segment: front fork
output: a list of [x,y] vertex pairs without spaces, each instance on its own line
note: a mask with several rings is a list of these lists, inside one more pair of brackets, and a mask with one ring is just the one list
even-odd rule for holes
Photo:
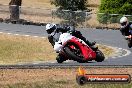
[[59,54],[58,55],[62,57],[63,57],[64,60],[68,60],[69,59],[66,55],[63,49],[59,52]]

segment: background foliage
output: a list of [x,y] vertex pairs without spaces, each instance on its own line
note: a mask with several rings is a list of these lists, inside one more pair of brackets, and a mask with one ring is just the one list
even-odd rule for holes
[[[86,15],[85,11],[88,11],[87,6],[88,2],[87,4],[87,0],[52,0],[51,3],[52,4],[53,4],[57,7],[59,8],[51,14],[58,16],[56,17],[63,19],[63,22],[62,20],[61,24],[65,24],[69,25],[76,26],[80,24],[85,21]],[[68,11],[63,11],[65,10],[70,10]],[[80,10],[79,12],[77,11]]]
[[[98,20],[100,23],[107,24],[107,22],[116,23],[118,23],[120,18],[124,15],[129,15],[127,14],[132,15],[132,0],[101,0],[101,4],[99,8],[99,13],[105,13],[103,14],[98,14]],[[132,16],[128,16],[128,17],[131,21],[132,17]]]
[[132,15],[132,0],[101,0],[101,4],[99,10],[99,12],[104,13],[117,14],[127,14]]
[[55,6],[60,8],[61,9],[70,10],[74,11],[79,10],[86,10],[87,8],[86,9],[87,5],[87,0],[51,0],[51,4],[54,4]]

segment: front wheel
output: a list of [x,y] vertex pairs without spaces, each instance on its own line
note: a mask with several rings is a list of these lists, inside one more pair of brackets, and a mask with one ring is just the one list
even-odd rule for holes
[[127,41],[128,43],[128,47],[131,48],[132,47],[132,43],[131,40],[128,39]]
[[64,49],[65,53],[69,56],[68,57],[75,61],[79,62],[80,63],[85,63],[86,62],[83,57],[76,55],[75,52],[72,51],[69,47],[65,47],[65,51]]
[[56,58],[56,59],[58,63],[62,63],[64,60],[65,62],[64,58],[60,55],[59,54]]
[[95,61],[100,62],[104,61],[105,57],[103,53],[99,50],[97,50],[96,53],[96,57]]

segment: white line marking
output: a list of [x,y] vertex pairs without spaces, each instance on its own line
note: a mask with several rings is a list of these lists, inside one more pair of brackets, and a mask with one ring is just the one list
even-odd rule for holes
[[31,63],[35,65],[40,64],[38,63]]
[[123,48],[119,48],[117,49],[121,49]]
[[32,36],[36,38],[40,36]]
[[20,35],[18,34],[13,34],[16,35]]
[[45,37],[40,37],[43,38],[47,38]]
[[10,35],[11,34],[13,33],[6,33]]
[[[111,58],[115,59],[116,58],[123,57],[127,56],[131,54],[131,51],[129,50],[117,47],[113,47],[108,45],[103,45],[109,47],[116,50],[115,52],[118,53],[116,54],[112,57]],[[119,52],[122,50],[122,51],[126,51],[126,54],[122,55],[118,55]]]
[[26,35],[18,34],[8,33],[0,32],[1,33],[12,35],[10,34],[15,35],[17,35],[29,37],[29,36],[33,37],[46,39],[46,37],[42,37],[36,36]]
[[23,36],[29,37],[31,35],[25,35]]

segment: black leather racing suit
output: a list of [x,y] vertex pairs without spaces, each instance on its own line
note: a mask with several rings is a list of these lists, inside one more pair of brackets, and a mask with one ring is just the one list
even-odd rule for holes
[[82,36],[81,32],[76,30],[72,27],[68,27],[62,28],[58,27],[60,28],[56,28],[52,33],[48,35],[48,39],[52,46],[54,46],[56,41],[57,43],[59,39],[59,38],[62,33],[69,32],[74,36],[80,39],[81,39],[90,46],[94,45],[93,44],[87,40],[86,39],[86,38]]
[[131,35],[132,25],[130,22],[126,27],[121,27],[120,30],[123,36],[127,36]]

